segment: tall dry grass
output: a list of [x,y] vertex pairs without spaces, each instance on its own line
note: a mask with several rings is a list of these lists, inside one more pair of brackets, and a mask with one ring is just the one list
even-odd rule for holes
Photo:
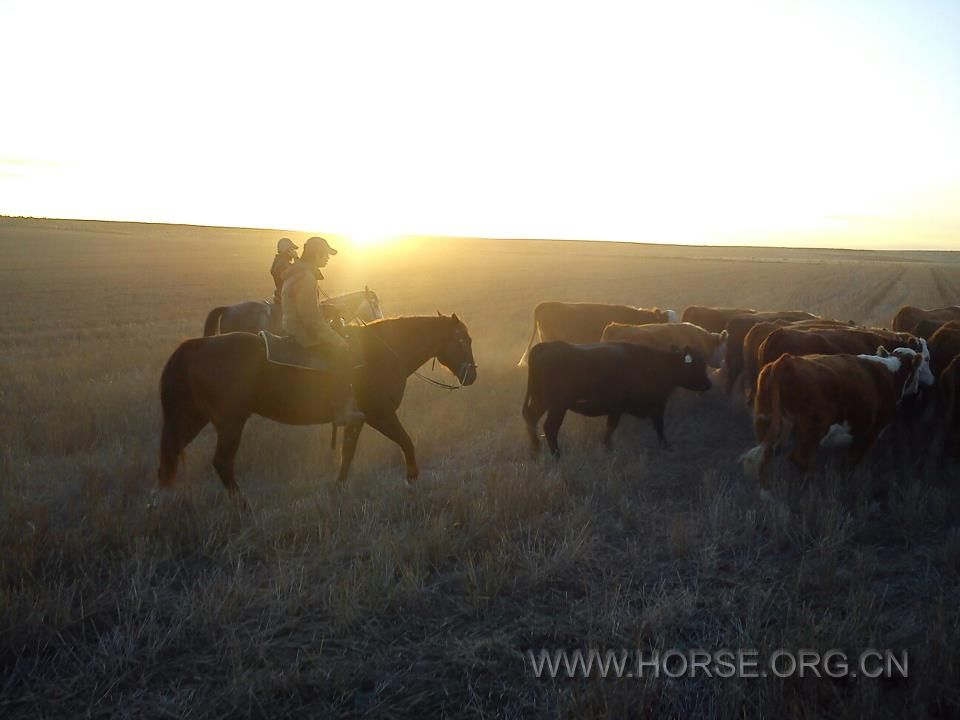
[[[3,717],[480,716],[952,716],[959,710],[960,497],[954,469],[902,451],[896,432],[851,479],[827,466],[802,485],[782,465],[769,502],[744,481],[734,459],[752,442],[747,412],[714,391],[701,398],[679,392],[668,411],[667,432],[676,450],[660,451],[648,423],[625,421],[614,454],[601,451],[599,422],[570,417],[561,431],[562,461],[530,458],[519,414],[525,375],[514,366],[529,338],[532,306],[541,299],[590,299],[677,308],[702,303],[802,308],[870,323],[884,322],[901,302],[930,305],[952,302],[960,272],[943,256],[634,247],[610,244],[423,240],[378,257],[345,251],[328,268],[330,293],[370,284],[390,315],[457,311],[471,330],[481,374],[474,388],[451,394],[412,381],[401,411],[425,470],[416,492],[405,492],[397,447],[365,429],[349,484],[337,492],[326,428],[287,428],[257,418],[248,425],[238,460],[239,481],[255,507],[250,517],[237,516],[210,468],[212,431],[190,445],[180,487],[153,503],[159,423],[157,381],[162,364],[181,338],[198,334],[209,307],[267,294],[274,232],[7,220],[0,227],[0,297],[10,321],[0,329],[0,708]],[[909,679],[535,680],[523,652],[542,647],[655,648],[907,648]]]

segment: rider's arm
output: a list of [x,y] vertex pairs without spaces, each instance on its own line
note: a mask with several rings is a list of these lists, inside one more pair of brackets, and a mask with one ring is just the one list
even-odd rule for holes
[[323,310],[318,304],[315,293],[307,291],[313,288],[303,287],[297,294],[297,311],[302,323],[306,326],[313,336],[327,344],[340,348],[348,348],[347,342],[337,333],[333,329],[325,318]]

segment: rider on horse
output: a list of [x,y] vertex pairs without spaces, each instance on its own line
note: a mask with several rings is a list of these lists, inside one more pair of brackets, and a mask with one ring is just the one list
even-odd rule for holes
[[282,238],[278,241],[277,248],[277,254],[274,259],[270,271],[275,283],[274,301],[278,303],[281,301],[281,292],[284,274],[298,258],[297,254],[298,246],[293,241],[288,238]]
[[283,314],[283,330],[294,338],[302,347],[327,354],[345,388],[343,403],[340,412],[334,420],[336,425],[360,425],[366,420],[362,412],[357,411],[349,376],[353,365],[350,347],[345,339],[332,328],[319,301],[319,280],[324,279],[320,269],[326,266],[331,255],[338,254],[324,238],[315,236],[305,242],[301,256],[284,274],[281,294]]

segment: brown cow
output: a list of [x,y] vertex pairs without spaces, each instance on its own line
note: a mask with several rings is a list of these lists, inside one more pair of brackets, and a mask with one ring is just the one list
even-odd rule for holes
[[960,329],[960,322],[956,321],[951,321],[927,319],[922,319],[916,325],[912,332],[915,336],[924,338],[929,341],[933,334],[942,327],[946,326],[952,329]]
[[[790,323],[772,330],[761,340],[752,357],[747,354],[746,342],[744,342],[744,359],[743,384],[748,404],[752,405],[757,389],[757,379],[763,366],[786,353],[793,355],[838,355],[842,353],[869,353],[881,345],[888,350],[900,347],[908,347],[922,353],[929,360],[930,355],[926,345],[909,333],[896,333],[884,328],[855,327],[836,320],[809,320],[796,323]],[[924,379],[933,382],[929,372],[924,371]]]
[[611,322],[603,331],[602,342],[629,342],[665,350],[688,347],[698,352],[711,367],[720,367],[723,359],[723,349],[727,331],[710,332],[695,324],[684,322],[673,324],[657,324],[631,325]]
[[527,390],[522,409],[522,413],[534,451],[539,452],[538,422],[543,414],[548,413],[543,428],[549,446],[554,455],[559,454],[558,433],[567,410],[591,417],[607,415],[607,424],[604,443],[610,449],[612,435],[623,413],[650,418],[662,447],[669,447],[664,432],[664,413],[669,397],[677,386],[697,391],[708,391],[711,386],[704,361],[696,352],[686,348],[679,351],[666,351],[629,343],[607,343],[575,345],[559,341],[536,344],[530,351]]
[[960,353],[960,329],[955,329],[946,324],[936,331],[930,338],[928,343],[930,355],[930,364],[931,370],[935,376],[939,377],[940,373],[947,367],[956,355]]
[[696,306],[689,306],[683,311],[682,321],[698,325],[711,332],[720,332],[724,330],[728,321],[734,316],[755,313],[756,310],[741,308]]
[[818,329],[842,327],[850,327],[851,323],[834,320],[821,319],[794,321],[780,319],[772,321],[765,321],[753,326],[747,333],[743,342],[743,350],[742,373],[744,390],[747,396],[748,403],[752,405],[755,389],[756,379],[762,366],[759,361],[760,347],[765,339],[775,330],[782,327],[788,327],[811,329]]
[[732,391],[741,374],[743,362],[743,346],[746,335],[753,326],[760,322],[780,319],[796,321],[819,319],[816,315],[803,311],[767,311],[734,316],[728,322],[726,328],[728,335],[723,366],[725,379],[725,389],[728,394]]
[[960,356],[955,356],[939,375],[937,393],[938,405],[945,435],[943,449],[944,454],[956,457],[960,454],[960,403]]
[[740,457],[747,473],[756,477],[762,486],[767,484],[769,467],[775,448],[786,439],[790,426],[795,443],[790,457],[803,474],[810,470],[818,447],[848,447],[850,459],[854,465],[861,460],[880,434],[895,418],[898,404],[903,397],[916,394],[923,356],[908,348],[896,348],[892,354],[880,347],[877,355],[812,355],[801,357],[784,354],[761,370],[754,410],[754,431],[758,445]]
[[[756,357],[756,367],[761,368],[786,353],[796,356],[819,354],[825,355],[871,353],[879,346],[891,351],[899,347],[907,347],[921,354],[924,360],[921,378],[923,386],[933,385],[934,377],[930,372],[929,363],[930,353],[925,340],[916,338],[908,333],[899,333],[877,328],[831,327],[808,324],[798,326],[790,325],[774,329],[761,344]],[[748,376],[745,368],[744,376],[747,397],[752,402],[756,392],[756,380]]]
[[913,332],[920,321],[924,319],[948,321],[953,320],[960,321],[960,306],[950,306],[928,310],[910,306],[903,306],[892,319],[891,326],[894,331]]
[[537,338],[540,342],[560,340],[576,344],[595,343],[600,341],[604,328],[611,322],[638,324],[676,322],[676,314],[673,310],[645,309],[622,305],[587,303],[544,302],[537,305],[534,314],[534,326],[528,346],[518,364],[525,367],[530,349]]

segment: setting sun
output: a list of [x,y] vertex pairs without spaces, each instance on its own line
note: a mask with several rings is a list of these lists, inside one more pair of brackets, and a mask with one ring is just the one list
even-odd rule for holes
[[382,231],[374,230],[359,230],[347,233],[342,236],[345,243],[353,248],[360,250],[378,249],[392,245],[402,240],[401,236]]
[[[17,111],[0,115],[0,214],[137,220],[255,227],[308,228],[346,235],[357,248],[382,248],[397,233],[523,238],[574,238],[698,244],[788,244],[859,247],[957,247],[960,224],[960,58],[955,51],[960,4],[940,3],[859,7],[851,3],[759,2],[561,6],[551,3],[488,3],[476,14],[448,3],[278,4],[276,12],[249,12],[224,3],[172,3],[150,18],[151,34],[139,32],[143,19],[131,5],[107,0],[93,4],[61,3],[56,24],[46,23],[45,3],[11,2],[0,7],[3,26],[21,28],[0,46],[0,63],[18,70],[7,77],[6,96],[18,98]],[[28,29],[43,26],[43,53]],[[284,40],[252,53],[268,36]],[[223,17],[230,16],[231,33],[221,33]],[[208,57],[224,59],[212,70]]]

